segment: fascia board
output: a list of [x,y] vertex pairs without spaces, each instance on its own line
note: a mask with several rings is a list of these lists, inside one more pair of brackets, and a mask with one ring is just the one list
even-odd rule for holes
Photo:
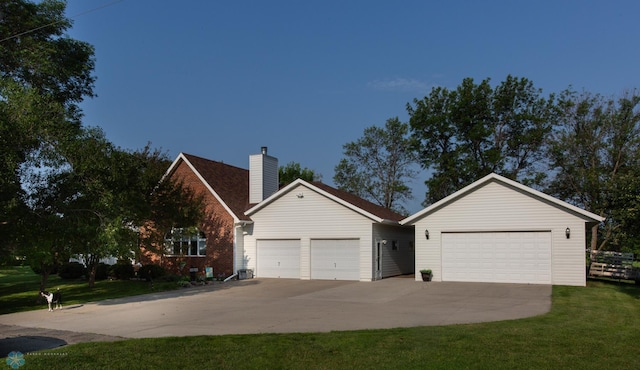
[[244,213],[248,216],[263,208],[290,191],[299,185],[303,186],[317,193],[342,205],[370,219],[379,223],[383,222],[383,219],[370,213],[327,192],[301,179],[297,179],[297,180],[288,185]]
[[[235,224],[241,221],[216,192],[214,190],[206,180],[202,176],[185,156],[181,152],[178,157],[182,159],[189,167],[197,177],[205,186],[207,189],[223,207],[233,218]],[[176,159],[170,168],[171,169],[178,159]]]
[[406,218],[400,221],[401,225],[411,224],[436,209],[468,193],[490,181],[495,180],[506,184],[516,188],[535,197],[543,199],[562,208],[581,215],[596,222],[603,222],[605,218],[575,206],[539,191],[497,174],[492,173],[484,177],[445,198]]

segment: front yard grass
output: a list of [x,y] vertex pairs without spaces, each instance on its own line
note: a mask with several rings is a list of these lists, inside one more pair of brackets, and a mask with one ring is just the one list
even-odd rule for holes
[[[253,369],[366,369],[370,368],[397,369],[431,368],[440,369],[637,369],[640,362],[640,287],[622,283],[590,280],[587,287],[553,287],[553,305],[550,313],[536,317],[518,320],[479,324],[323,333],[311,333],[178,337],[126,340],[108,343],[85,343],[63,347],[53,350],[26,354],[24,369],[184,369],[199,368],[232,369],[242,368]],[[423,309],[428,314],[429,306]]]
[[[48,281],[47,290],[52,291],[59,289],[63,294],[63,305],[79,304],[108,299],[124,297],[166,290],[175,289],[179,286],[174,282],[164,282],[158,281],[154,282],[153,287],[148,282],[136,280],[107,280],[97,281],[94,288],[90,289],[86,280],[64,280],[55,275],[51,275]],[[45,301],[39,297],[40,276],[32,272],[31,268],[27,266],[18,266],[16,267],[0,267],[0,314],[39,309],[46,307]]]

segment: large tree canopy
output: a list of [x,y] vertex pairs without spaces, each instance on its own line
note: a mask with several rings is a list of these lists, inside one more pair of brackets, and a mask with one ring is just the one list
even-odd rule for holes
[[433,175],[425,182],[428,188],[425,205],[434,203],[476,180],[492,172],[529,184],[539,183],[544,169],[538,163],[543,157],[543,146],[545,137],[550,131],[555,118],[554,96],[547,98],[528,79],[509,76],[503,82],[492,88],[490,80],[486,79],[477,84],[470,78],[466,78],[454,91],[441,87],[433,88],[428,96],[407,105],[412,135],[420,164]]
[[[93,74],[95,62],[94,49],[90,44],[66,37],[65,32],[72,26],[72,21],[65,16],[66,1],[46,0],[36,3],[20,0],[11,0],[0,2],[0,76],[5,79],[10,79],[35,89],[42,95],[50,96],[56,101],[66,106],[70,113],[79,113],[75,104],[80,102],[86,97],[93,96],[93,85],[95,81]],[[73,118],[79,118],[76,114]]]
[[[173,225],[197,225],[203,216],[200,199],[181,185],[168,178],[161,180],[171,161],[164,154],[147,146],[139,151],[128,151],[116,147],[107,140],[99,128],[87,128],[80,131],[81,135],[60,143],[57,152],[60,156],[56,166],[37,169],[31,172],[26,192],[30,211],[27,216],[33,230],[34,225],[40,225],[35,236],[26,238],[21,249],[31,262],[43,271],[73,255],[83,255],[89,270],[89,285],[93,285],[98,262],[102,258],[112,256],[129,259],[140,243],[147,245],[156,244]],[[138,231],[152,221],[155,227],[143,234]]]
[[[72,24],[64,15],[66,2],[47,0],[36,3],[20,0],[0,2],[0,236],[0,246],[4,251],[26,256],[30,264],[43,272],[42,289],[46,284],[47,275],[57,264],[67,261],[70,255],[82,254],[89,265],[91,286],[94,280],[98,259],[108,256],[130,257],[140,243],[151,244],[162,238],[158,236],[175,225],[197,224],[201,217],[200,200],[179,184],[167,179],[161,181],[170,162],[164,154],[146,147],[138,151],[123,150],[110,143],[99,128],[85,128],[81,123],[81,112],[78,105],[84,98],[93,96],[94,51],[92,45],[66,37],[65,32]],[[137,230],[151,222],[155,229],[142,235]]]
[[569,90],[562,94],[560,101],[561,118],[550,139],[549,154],[550,165],[554,175],[547,191],[570,202],[607,218],[606,222],[600,227],[600,239],[597,226],[592,230],[591,249],[604,249],[608,243],[612,249],[623,249],[640,251],[640,236],[637,225],[640,220],[638,209],[640,196],[640,115],[640,96],[635,93],[628,93],[617,99],[604,97],[598,94],[584,93],[580,94]]
[[407,213],[402,203],[412,197],[407,181],[415,176],[415,156],[411,150],[408,135],[408,125],[397,118],[391,118],[386,121],[384,128],[373,126],[365,129],[363,137],[354,142],[349,142],[343,146],[345,156],[335,168],[334,182],[339,188],[374,202],[386,208],[402,213]]
[[93,86],[95,78],[92,74],[94,67],[94,51],[91,45],[64,36],[65,32],[71,25],[71,21],[64,16],[66,2],[49,0],[36,3],[22,0],[0,1],[0,230],[3,238],[0,242],[0,248],[5,248],[16,243],[16,239],[21,233],[19,229],[20,221],[25,212],[25,170],[35,164],[41,164],[55,157],[58,143],[76,135],[80,125],[81,114],[77,105],[83,98],[93,96]]

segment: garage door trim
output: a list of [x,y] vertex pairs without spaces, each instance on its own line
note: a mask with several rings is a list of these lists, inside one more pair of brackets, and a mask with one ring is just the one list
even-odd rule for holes
[[[300,271],[301,239],[258,239],[256,242],[256,255],[257,259],[256,264],[256,277],[289,278],[300,279]],[[278,253],[280,256],[274,256],[273,254],[265,253],[268,249],[270,253],[279,252],[286,252],[286,254]],[[273,257],[276,259],[268,259]],[[280,251],[277,250],[279,246]]]
[[551,259],[552,251],[552,230],[520,230],[445,231],[441,232],[441,255],[442,281],[460,281],[481,282],[551,284],[552,263]]

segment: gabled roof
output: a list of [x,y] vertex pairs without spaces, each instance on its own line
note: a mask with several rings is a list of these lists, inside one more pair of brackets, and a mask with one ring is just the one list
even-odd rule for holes
[[172,173],[179,163],[183,161],[187,164],[210,192],[233,217],[235,222],[242,221],[250,221],[250,218],[243,213],[249,206],[249,171],[245,169],[240,168],[219,162],[184,153],[180,153],[167,172],[167,174]]
[[393,223],[397,224],[404,216],[399,214],[349,193],[332,187],[320,182],[309,182],[299,179],[280,190],[260,203],[245,212],[249,216],[254,213],[270,204],[279,198],[291,191],[299,185],[303,186],[340,204],[356,212],[377,222]]
[[494,173],[492,173],[479,180],[450,195],[422,210],[400,221],[401,225],[412,225],[419,219],[432,212],[458,199],[465,195],[474,191],[491,182],[499,182],[520,190],[535,198],[546,201],[559,207],[568,212],[579,215],[591,222],[602,222],[605,218],[577,207],[551,196],[509,179]]

